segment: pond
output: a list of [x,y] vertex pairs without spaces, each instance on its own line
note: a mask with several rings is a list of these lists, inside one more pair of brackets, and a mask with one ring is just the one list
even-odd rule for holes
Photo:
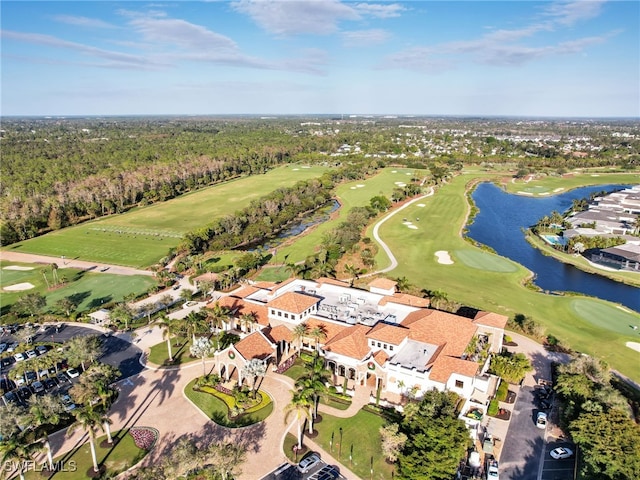
[[555,210],[562,213],[572,206],[572,200],[588,197],[593,192],[620,190],[626,185],[602,185],[579,188],[562,194],[542,198],[508,194],[492,183],[481,183],[471,196],[480,211],[467,231],[469,237],[494,249],[497,253],[523,265],[535,274],[535,284],[544,290],[576,292],[621,304],[634,310],[640,312],[640,289],[611,280],[605,277],[585,272],[543,254],[527,242],[523,231],[536,223],[539,219]]
[[244,250],[253,251],[258,249],[267,250],[277,247],[283,243],[288,239],[299,235],[309,228],[316,225],[326,222],[335,211],[340,207],[340,203],[335,198],[325,205],[316,210],[305,217],[294,222],[289,225],[274,237],[268,239],[260,244],[252,244],[242,249]]

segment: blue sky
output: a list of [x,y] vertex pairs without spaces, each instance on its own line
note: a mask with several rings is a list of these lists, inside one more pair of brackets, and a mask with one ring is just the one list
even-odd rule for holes
[[564,2],[504,1],[421,1],[251,0],[194,2],[174,1],[132,2],[102,1],[1,1],[1,115],[239,114],[304,114],[308,113],[557,116],[595,117],[604,116],[640,117],[640,1],[584,0]]

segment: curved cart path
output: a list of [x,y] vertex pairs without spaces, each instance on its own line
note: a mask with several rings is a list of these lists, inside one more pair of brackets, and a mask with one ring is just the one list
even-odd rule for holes
[[97,273],[104,273],[124,275],[142,275],[153,276],[153,272],[129,267],[92,262],[74,259],[63,258],[36,254],[25,253],[5,250],[0,252],[0,260],[10,262],[48,264],[56,263],[59,268],[74,268],[91,271]]
[[379,227],[390,218],[403,210],[409,206],[434,194],[434,190],[431,186],[429,192],[409,201],[397,209],[392,211],[375,224],[372,233],[374,238],[381,246],[389,258],[391,263],[388,267],[362,276],[363,277],[371,276],[391,271],[397,267],[398,263],[390,248],[388,246],[379,236]]

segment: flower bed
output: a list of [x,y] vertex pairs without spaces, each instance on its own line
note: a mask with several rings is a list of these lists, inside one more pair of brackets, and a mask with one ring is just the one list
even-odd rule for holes
[[130,428],[129,433],[133,438],[134,442],[137,447],[148,451],[154,446],[158,439],[159,433],[155,428],[149,427],[137,427],[135,426]]
[[281,374],[285,372],[287,370],[294,364],[298,354],[294,354],[285,361],[284,363],[277,367],[276,372],[277,373]]

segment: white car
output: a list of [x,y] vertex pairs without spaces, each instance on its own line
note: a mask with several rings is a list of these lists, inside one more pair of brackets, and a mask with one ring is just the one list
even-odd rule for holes
[[35,350],[30,350],[26,352],[27,359],[28,357],[29,359],[37,357],[38,355]]
[[298,464],[298,469],[301,473],[305,473],[314,467],[321,461],[320,456],[316,453],[314,453],[300,461],[299,466]]
[[16,353],[14,356],[15,361],[17,362],[24,361],[26,357],[25,356],[23,353]]
[[550,456],[555,459],[566,459],[572,457],[573,453],[574,452],[570,449],[565,447],[559,447],[550,451]]
[[543,412],[538,412],[536,422],[536,426],[541,429],[546,429],[547,423],[547,414]]
[[77,378],[80,374],[80,373],[77,369],[73,368],[71,368],[67,370],[66,373],[70,378]]
[[494,459],[495,460],[489,460],[487,463],[487,479],[490,480],[499,480],[499,476],[498,461]]

